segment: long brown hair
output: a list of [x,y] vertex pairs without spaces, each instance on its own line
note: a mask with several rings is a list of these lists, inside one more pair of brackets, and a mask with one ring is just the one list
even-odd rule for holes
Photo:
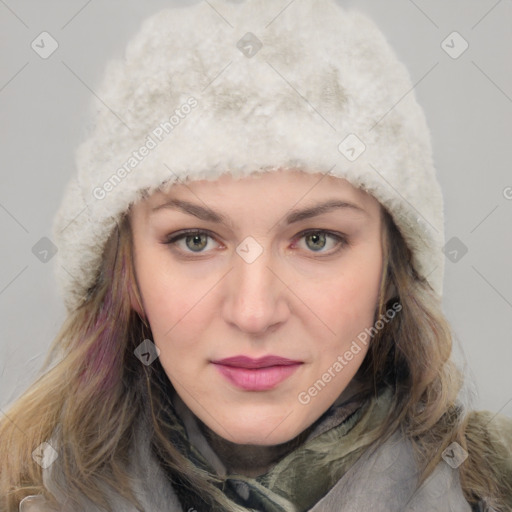
[[[131,308],[130,293],[141,303],[133,266],[133,239],[128,214],[124,214],[105,246],[101,270],[83,305],[68,315],[50,349],[37,380],[8,410],[0,422],[0,511],[17,511],[20,500],[27,495],[43,493],[51,503],[52,497],[43,486],[42,469],[31,457],[34,449],[54,436],[59,440],[58,452],[69,496],[83,495],[105,509],[111,510],[102,493],[105,483],[142,510],[131,490],[130,477],[126,470],[136,419],[149,407],[143,396],[149,393],[154,440],[171,470],[177,473],[209,503],[225,505],[225,510],[242,510],[225,503],[222,493],[168,441],[157,414],[164,397],[153,391],[153,382],[164,374],[158,360],[150,366],[143,365],[134,355],[135,348],[145,339],[151,339],[150,326]],[[395,394],[387,421],[373,433],[373,439],[383,439],[400,428],[412,441],[424,480],[438,463],[445,448],[453,441],[467,448],[464,434],[466,419],[463,409],[456,400],[462,381],[461,375],[451,361],[452,333],[441,309],[440,301],[426,281],[415,272],[411,263],[411,253],[388,212],[383,208],[383,243],[385,260],[377,318],[389,307],[390,301],[399,301],[402,307],[399,315],[373,338],[367,355],[356,376],[373,396],[382,386],[391,386]],[[495,486],[478,468],[464,464],[459,468],[467,501],[497,493]],[[472,489],[464,487],[470,481]]]

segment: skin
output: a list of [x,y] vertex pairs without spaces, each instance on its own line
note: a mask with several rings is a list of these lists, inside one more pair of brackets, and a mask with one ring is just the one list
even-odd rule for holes
[[[132,307],[148,320],[163,368],[180,397],[194,414],[219,455],[233,468],[229,454],[237,453],[235,469],[250,475],[262,472],[276,455],[291,449],[312,424],[327,410],[347,387],[360,366],[368,349],[365,345],[307,405],[298,400],[299,393],[306,391],[346,352],[359,333],[372,326],[378,300],[383,258],[381,206],[376,199],[342,179],[319,173],[310,174],[295,170],[280,170],[236,179],[226,173],[215,181],[199,180],[178,184],[156,193],[132,206],[130,218],[134,239],[134,263],[137,283],[142,299],[142,309],[132,296]],[[257,358],[270,354],[301,361],[299,369],[270,391],[249,391],[240,389],[225,378],[210,361],[240,355]],[[231,224],[225,225],[201,219],[176,209],[163,208],[150,212],[170,198],[185,200],[223,214]],[[359,206],[364,212],[351,208],[340,208],[288,225],[282,222],[288,214],[331,199],[337,199]],[[264,251],[249,264],[235,249],[250,235]],[[207,230],[210,236],[183,238],[172,246],[164,243],[181,229]],[[348,243],[341,244],[322,229],[345,236]],[[301,235],[303,230],[319,230],[307,236]]]

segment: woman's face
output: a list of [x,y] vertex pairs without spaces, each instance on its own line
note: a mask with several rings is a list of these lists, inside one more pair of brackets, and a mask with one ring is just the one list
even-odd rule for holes
[[[192,412],[214,432],[232,442],[241,444],[274,445],[291,440],[321,416],[344,390],[360,366],[368,349],[359,336],[372,326],[377,305],[382,268],[382,258],[380,205],[376,199],[339,178],[297,171],[282,170],[236,179],[226,174],[215,181],[202,180],[176,185],[135,204],[130,214],[134,238],[134,264],[145,315],[149,322],[162,366],[175,389]],[[133,299],[132,307],[142,313]],[[198,231],[182,236],[185,230]],[[336,207],[320,206],[336,202]]]

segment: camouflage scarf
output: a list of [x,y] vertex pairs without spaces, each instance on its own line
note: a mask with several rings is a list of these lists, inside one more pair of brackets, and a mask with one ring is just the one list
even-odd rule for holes
[[[392,397],[391,391],[387,389],[380,392],[377,397],[364,398],[355,396],[342,403],[335,403],[315,422],[313,430],[302,444],[280,460],[266,473],[253,478],[238,474],[218,475],[210,462],[191,442],[183,420],[172,403],[162,413],[170,438],[182,454],[198,468],[207,473],[212,484],[220,490],[229,501],[232,510],[241,510],[267,512],[300,512],[309,510],[326,494],[354,463],[368,445],[368,438],[365,433],[380,424],[387,415]],[[185,511],[210,512],[227,510],[218,505],[206,502],[179,474],[169,472],[169,476]]]

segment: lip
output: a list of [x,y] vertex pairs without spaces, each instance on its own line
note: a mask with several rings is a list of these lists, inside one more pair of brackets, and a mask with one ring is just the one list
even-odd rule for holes
[[214,361],[212,362],[221,374],[230,382],[237,387],[247,391],[263,391],[273,389],[293,374],[303,363],[299,361],[272,355],[256,359],[245,356],[237,356]]

